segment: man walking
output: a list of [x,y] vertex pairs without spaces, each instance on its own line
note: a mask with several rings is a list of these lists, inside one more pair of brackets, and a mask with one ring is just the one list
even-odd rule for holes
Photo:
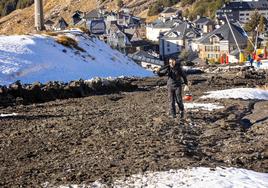
[[178,106],[180,111],[180,118],[184,118],[184,107],[182,97],[182,79],[186,85],[185,90],[189,90],[188,86],[188,82],[185,74],[181,67],[180,62],[175,60],[176,59],[169,59],[169,64],[165,66],[160,68],[156,71],[159,76],[163,76],[167,75],[168,77],[167,86],[168,90],[169,106],[169,114],[171,117],[176,118],[176,109],[175,104],[177,103]]

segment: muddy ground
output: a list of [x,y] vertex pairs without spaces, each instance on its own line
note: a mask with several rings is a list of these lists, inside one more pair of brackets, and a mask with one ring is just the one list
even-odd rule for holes
[[[19,105],[0,109],[0,113],[19,113],[16,117],[0,118],[0,187],[41,187],[45,185],[51,186],[71,184],[89,184],[97,180],[112,186],[112,182],[119,177],[126,177],[130,175],[147,171],[160,171],[200,166],[204,167],[229,166],[250,169],[260,172],[268,172],[268,128],[267,113],[268,105],[267,101],[249,100],[229,100],[199,99],[206,91],[226,88],[254,86],[258,81],[251,79],[235,79],[230,75],[219,78],[219,74],[212,75],[202,74],[189,77],[192,84],[191,88],[195,102],[215,102],[225,106],[224,109],[215,110],[211,112],[203,110],[187,110],[187,121],[183,124],[176,120],[171,119],[166,115],[167,109],[167,92],[164,86],[165,79],[153,78],[132,81],[140,87],[134,92],[123,92],[115,94],[94,96],[72,99],[58,100],[45,103],[26,105]],[[261,84],[267,82],[267,78],[260,80]]]

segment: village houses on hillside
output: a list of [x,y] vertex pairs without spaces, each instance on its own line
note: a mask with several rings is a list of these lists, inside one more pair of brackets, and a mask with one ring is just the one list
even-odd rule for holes
[[[146,66],[158,66],[166,59],[170,57],[178,57],[184,50],[191,56],[188,60],[196,63],[208,61],[219,62],[219,59],[223,59],[228,55],[230,62],[238,62],[240,50],[238,50],[237,42],[240,49],[245,49],[248,42],[248,37],[244,30],[241,26],[250,19],[250,15],[257,9],[265,18],[268,18],[268,0],[260,0],[256,1],[244,0],[231,0],[216,12],[216,19],[213,20],[207,17],[198,16],[192,21],[182,17],[182,12],[176,8],[170,7],[165,8],[159,15],[158,19],[150,23],[145,23],[144,20],[131,14],[131,12],[127,7],[118,12],[110,12],[102,8],[93,10],[89,12],[82,12],[78,10],[73,13],[71,23],[67,23],[62,17],[57,20],[46,20],[45,24],[46,30],[65,30],[68,26],[83,27],[89,29],[90,33],[98,37],[103,40],[112,47],[128,55],[132,58]],[[231,25],[226,23],[226,14]]]

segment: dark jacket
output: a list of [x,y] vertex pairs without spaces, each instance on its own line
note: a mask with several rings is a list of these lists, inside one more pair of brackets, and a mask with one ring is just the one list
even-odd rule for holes
[[184,82],[184,84],[188,85],[187,77],[186,76],[185,72],[184,72],[179,64],[176,64],[173,68],[168,65],[161,67],[159,71],[156,73],[160,76],[164,76],[167,75],[168,77],[167,86],[172,87],[178,87],[182,85],[182,78]]

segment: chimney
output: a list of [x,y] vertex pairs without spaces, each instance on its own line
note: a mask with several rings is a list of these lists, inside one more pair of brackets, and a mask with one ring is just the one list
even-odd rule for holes
[[40,31],[44,30],[44,21],[43,6],[43,0],[35,0],[35,27],[37,31]]

